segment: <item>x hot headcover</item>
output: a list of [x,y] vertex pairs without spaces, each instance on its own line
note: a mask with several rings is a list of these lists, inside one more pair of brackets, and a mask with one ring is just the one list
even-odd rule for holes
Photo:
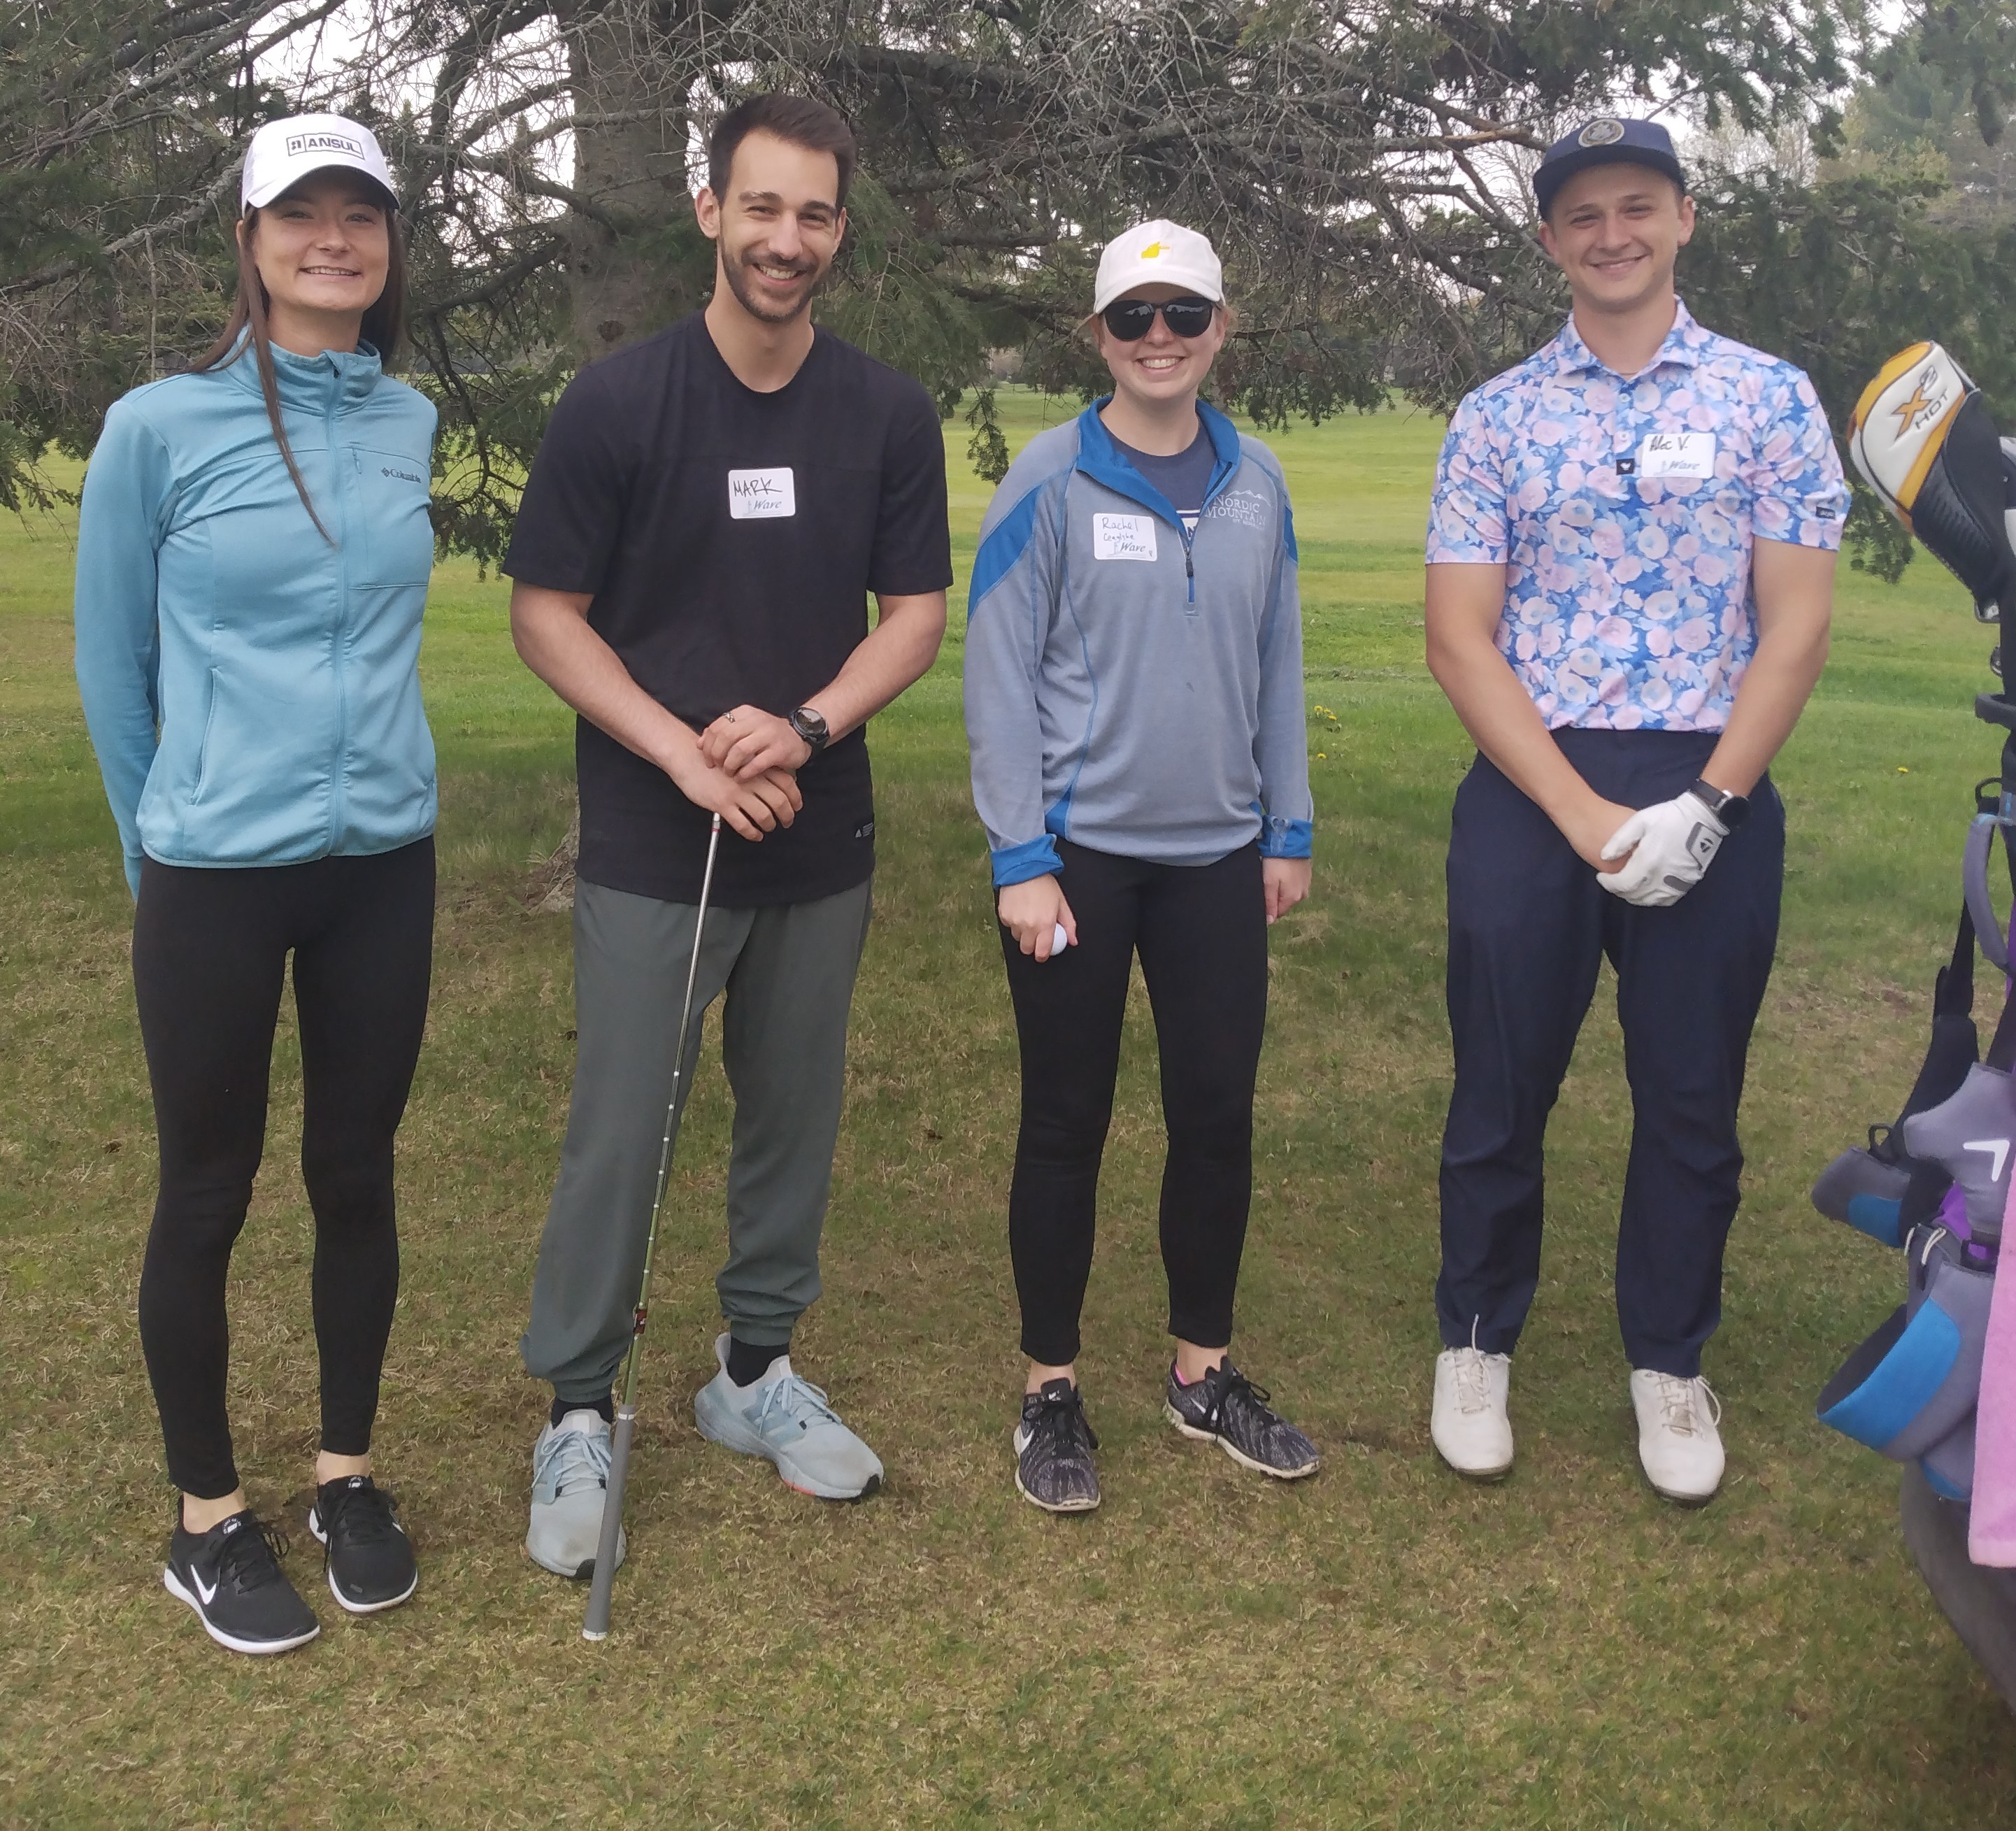
[[1850,451],[1857,470],[1890,510],[1972,593],[1981,618],[2016,622],[2016,549],[2012,549],[2012,523],[2016,523],[2016,465],[1998,436],[1978,390],[1960,366],[1936,343],[1921,341],[1891,359],[1864,391],[1851,421]]

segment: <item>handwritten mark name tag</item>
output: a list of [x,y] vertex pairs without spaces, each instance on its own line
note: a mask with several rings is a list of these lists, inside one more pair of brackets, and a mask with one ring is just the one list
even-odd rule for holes
[[736,520],[785,518],[796,515],[794,470],[787,467],[749,470],[731,470],[728,474],[729,503],[731,517]]
[[1677,478],[1710,479],[1715,476],[1716,442],[1714,434],[1704,432],[1667,433],[1655,432],[1647,434],[1637,449],[1636,468],[1639,476],[1644,478]]
[[1093,517],[1093,549],[1095,560],[1154,562],[1157,556],[1155,520],[1151,517],[1097,512]]

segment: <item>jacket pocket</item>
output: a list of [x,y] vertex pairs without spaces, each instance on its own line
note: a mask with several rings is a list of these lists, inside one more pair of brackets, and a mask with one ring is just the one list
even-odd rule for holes
[[198,749],[194,784],[189,798],[192,803],[200,802],[211,784],[216,748],[215,740],[220,681],[216,668],[208,669],[206,686],[205,719]]
[[358,446],[351,448],[351,481],[357,510],[350,523],[347,567],[351,582],[371,586],[423,586],[429,581],[435,543],[430,514],[430,486],[427,462],[397,452]]

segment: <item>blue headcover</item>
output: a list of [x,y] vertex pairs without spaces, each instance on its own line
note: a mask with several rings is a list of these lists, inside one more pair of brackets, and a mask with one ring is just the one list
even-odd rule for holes
[[1978,1400],[1993,1278],[1991,1271],[1966,1263],[1961,1243],[1942,1227],[1914,1228],[1906,1244],[1910,1285],[1907,1301],[1850,1355],[1820,1393],[1816,1411],[1820,1421],[1895,1461],[1910,1462],[1931,1455],[1945,1482],[1957,1482],[1960,1447],[1947,1441],[1965,1428],[1964,1486],[1971,1487],[1971,1421]]

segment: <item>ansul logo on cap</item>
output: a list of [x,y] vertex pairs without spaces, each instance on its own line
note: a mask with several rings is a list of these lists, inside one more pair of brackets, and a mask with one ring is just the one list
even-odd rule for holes
[[334,132],[321,132],[289,135],[285,144],[287,156],[293,157],[306,152],[324,151],[340,152],[360,160],[365,157],[362,146],[353,139]]
[[1624,137],[1625,129],[1622,123],[1616,119],[1606,117],[1591,121],[1578,134],[1578,144],[1584,147],[1597,147],[1616,142]]

